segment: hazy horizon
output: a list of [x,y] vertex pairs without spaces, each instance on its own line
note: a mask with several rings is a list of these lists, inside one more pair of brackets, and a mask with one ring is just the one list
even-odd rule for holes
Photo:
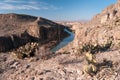
[[89,20],[95,15],[98,13],[99,13],[106,7],[110,5],[115,3],[118,0],[98,0],[100,1],[96,0],[25,0],[27,1],[23,0],[4,0],[0,1],[0,13],[12,13],[27,14],[36,16],[40,16],[51,20],[58,21],[74,21]]

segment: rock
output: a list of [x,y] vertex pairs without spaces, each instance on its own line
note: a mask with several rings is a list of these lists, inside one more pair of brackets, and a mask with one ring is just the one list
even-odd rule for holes
[[7,57],[6,56],[2,56],[1,58],[0,56],[0,62],[4,62],[7,61]]
[[14,61],[12,63],[11,61],[10,67],[11,69],[14,68],[16,69],[17,67],[20,63],[21,62]]
[[105,23],[109,18],[109,13],[101,17],[101,23]]
[[4,71],[5,70],[0,68],[0,74],[4,72]]
[[30,68],[30,64],[27,64],[26,67],[26,69]]
[[38,79],[41,80],[45,80],[42,78]]
[[112,69],[107,68],[105,69],[104,69],[101,71],[96,75],[97,79],[102,79],[100,80],[105,79],[115,79],[114,71],[110,70]]
[[43,75],[47,73],[51,72],[51,70],[44,70],[38,73],[39,75]]
[[29,80],[35,80],[35,77],[33,77]]

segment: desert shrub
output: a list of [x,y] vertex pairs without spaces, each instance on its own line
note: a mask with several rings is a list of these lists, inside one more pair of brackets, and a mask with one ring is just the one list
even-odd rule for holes
[[26,57],[33,57],[35,54],[35,50],[37,49],[38,45],[38,43],[34,42],[36,43],[31,42],[33,43],[28,43],[25,45],[20,47],[12,52],[13,53],[15,54],[17,58],[22,59]]
[[89,44],[91,43],[83,45],[80,49],[80,53],[81,51],[84,52],[89,52],[94,54],[95,53],[100,51],[104,51],[108,50],[111,46],[112,45],[112,41],[108,41],[107,43],[101,45],[97,44]]

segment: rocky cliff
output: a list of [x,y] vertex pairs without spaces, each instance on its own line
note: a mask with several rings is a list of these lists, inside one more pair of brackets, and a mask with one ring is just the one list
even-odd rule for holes
[[75,38],[73,42],[70,44],[74,44],[75,46],[73,47],[72,45],[72,49],[75,49],[75,52],[77,52],[76,50],[80,49],[82,46],[90,44],[94,45],[98,44],[99,45],[104,45],[110,42],[112,42],[112,43],[111,47],[115,49],[115,48],[119,48],[120,47],[119,43],[120,45],[120,36],[119,38],[120,30],[119,32],[120,28],[120,10],[119,12],[120,6],[120,1],[118,0],[117,3],[111,5],[106,8],[100,13],[94,16],[89,22],[83,23],[73,23],[72,26],[74,29],[73,29],[75,32]]
[[64,38],[64,37],[68,36],[68,32],[67,34],[64,30],[65,26],[61,25],[51,21],[44,18],[27,15],[19,14],[9,13],[11,14],[0,14],[0,52],[3,51],[8,51],[14,48],[16,48],[22,45],[24,45],[29,42],[37,42],[42,43],[40,44],[51,42],[49,41],[54,41],[58,42]]

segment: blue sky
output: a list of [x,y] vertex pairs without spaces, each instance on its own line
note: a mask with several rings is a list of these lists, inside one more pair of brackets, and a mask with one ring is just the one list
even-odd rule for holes
[[93,16],[94,15],[100,12],[106,7],[111,4],[115,3],[118,0],[0,0],[0,13],[13,13],[28,14],[36,16],[39,16],[53,20],[62,21],[66,21],[83,20],[88,20],[92,18]]

